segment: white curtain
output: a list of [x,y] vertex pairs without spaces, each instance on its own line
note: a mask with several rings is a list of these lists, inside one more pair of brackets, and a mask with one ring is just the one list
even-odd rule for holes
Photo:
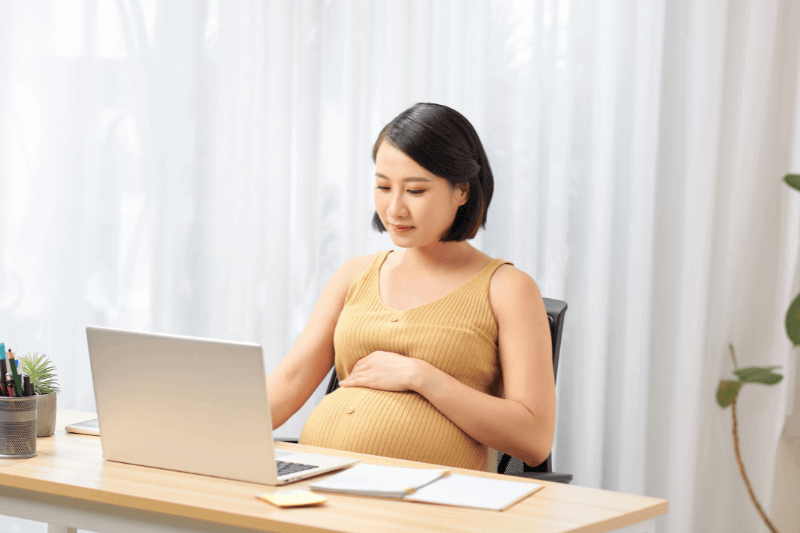
[[[94,325],[259,342],[271,371],[296,340],[328,278],[347,257],[393,247],[388,237],[371,231],[371,145],[382,125],[418,100],[448,104],[468,116],[482,137],[495,173],[496,189],[486,228],[474,241],[483,251],[512,261],[536,279],[544,295],[569,302],[559,370],[555,469],[573,474],[575,484],[669,499],[671,511],[657,522],[659,532],[763,530],[739,476],[732,449],[730,411],[716,406],[716,383],[732,375],[727,343],[735,345],[740,366],[779,364],[786,379],[776,386],[747,385],[740,396],[738,414],[744,462],[764,509],[790,532],[790,512],[772,501],[793,501],[785,480],[800,478],[800,430],[783,432],[786,416],[800,416],[794,407],[798,360],[783,330],[783,315],[799,282],[800,196],[779,181],[786,172],[800,170],[800,115],[797,111],[800,7],[794,0],[695,1],[431,1],[8,0],[0,2],[0,341],[20,352],[46,352],[59,368],[60,408],[95,411],[84,330]],[[277,434],[296,435],[323,393],[321,389]],[[44,531],[44,525],[0,517],[6,531]],[[796,461],[775,462],[780,442],[797,453]]]

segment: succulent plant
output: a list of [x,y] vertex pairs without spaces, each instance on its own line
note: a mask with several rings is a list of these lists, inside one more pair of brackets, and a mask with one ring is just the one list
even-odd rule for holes
[[60,392],[57,379],[54,365],[45,354],[41,355],[37,352],[31,355],[30,353],[20,359],[20,367],[23,372],[29,375],[35,391],[40,395],[56,393]]

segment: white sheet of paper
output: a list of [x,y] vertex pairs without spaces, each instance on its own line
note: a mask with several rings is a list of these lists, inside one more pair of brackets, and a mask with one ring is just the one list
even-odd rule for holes
[[419,488],[442,476],[446,469],[430,469],[406,468],[374,465],[361,463],[326,479],[315,482],[310,485],[311,490],[317,490],[355,494],[402,497],[409,487]]
[[544,486],[534,483],[509,480],[501,480],[472,476],[453,474],[421,488],[414,493],[404,498],[404,500],[496,510],[502,510]]

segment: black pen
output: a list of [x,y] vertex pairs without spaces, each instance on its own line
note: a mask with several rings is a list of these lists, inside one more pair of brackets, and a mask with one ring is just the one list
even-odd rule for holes
[[10,371],[6,376],[6,383],[7,389],[9,396],[14,397],[20,397],[21,393],[17,387],[12,373]]
[[18,374],[16,361],[13,353],[9,348],[8,355],[9,364],[11,367],[11,372],[13,379],[13,381],[16,385],[16,390],[17,396],[21,396],[23,392],[22,387],[21,381]]
[[9,370],[7,367],[6,358],[6,352],[4,343],[0,343],[0,381],[2,381]]
[[10,372],[5,375],[7,392],[9,397],[16,397],[15,391],[16,393],[16,388],[14,382],[13,377]]
[[23,373],[22,375],[21,373],[22,381],[22,388],[23,390],[21,391],[23,396],[30,396],[31,383],[29,375]]

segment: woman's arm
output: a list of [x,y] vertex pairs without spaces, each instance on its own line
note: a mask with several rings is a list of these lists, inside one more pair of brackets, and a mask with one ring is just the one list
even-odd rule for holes
[[343,264],[327,283],[303,331],[295,344],[267,379],[267,384],[273,428],[278,428],[302,407],[330,370],[334,363],[333,334],[349,288],[356,277],[368,267],[374,256],[366,255],[351,259]]
[[538,465],[550,455],[555,427],[555,388],[552,364],[552,352],[549,325],[543,301],[535,282],[525,273],[511,266],[502,266],[495,273],[490,283],[489,302],[498,326],[499,357],[503,375],[505,398],[497,398],[474,389],[424,361],[386,352],[375,352],[357,362],[350,375],[339,385],[368,387],[384,390],[413,390],[422,395],[467,434],[479,442],[513,456],[531,465]]

